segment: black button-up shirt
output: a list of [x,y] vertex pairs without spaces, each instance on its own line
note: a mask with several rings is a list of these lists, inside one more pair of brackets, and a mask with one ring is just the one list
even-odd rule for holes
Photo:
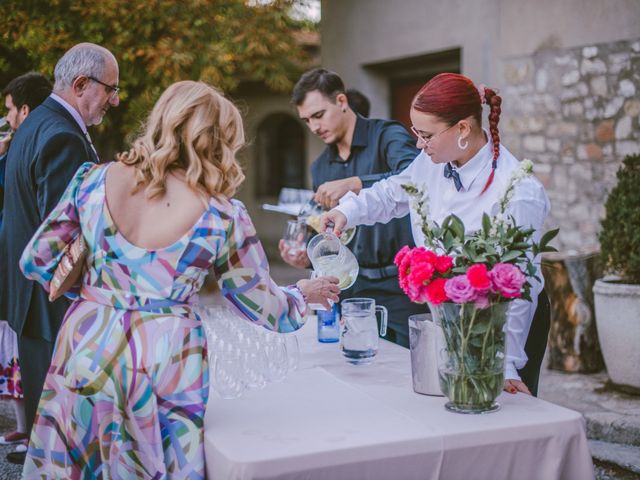
[[[377,119],[369,119],[357,116],[351,147],[351,153],[346,161],[341,158],[335,145],[329,145],[311,166],[312,181],[314,191],[325,182],[357,176],[361,179],[364,188],[368,187],[380,180],[404,170],[416,157],[420,151],[415,147],[415,141],[400,123]],[[359,226],[354,239],[348,246],[354,253],[361,268],[380,268],[392,265],[395,254],[404,245],[414,246],[409,215],[385,224],[378,224],[371,226]]]

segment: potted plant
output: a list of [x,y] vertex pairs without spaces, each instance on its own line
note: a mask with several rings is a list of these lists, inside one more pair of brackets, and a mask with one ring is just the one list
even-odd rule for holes
[[537,275],[532,259],[542,252],[555,250],[547,243],[557,234],[557,229],[546,233],[537,244],[532,239],[535,230],[517,226],[515,220],[505,213],[516,184],[532,172],[532,163],[524,160],[520,169],[514,173],[501,199],[499,212],[493,216],[484,215],[481,230],[466,233],[464,223],[454,215],[446,217],[440,225],[428,219],[428,193],[416,185],[403,186],[421,220],[421,227],[425,237],[425,245],[411,249],[405,246],[396,255],[395,262],[398,267],[400,286],[414,303],[428,303],[435,320],[442,327],[445,343],[438,366],[440,388],[449,400],[445,407],[449,410],[461,413],[480,413],[498,409],[494,400],[502,391],[504,379],[505,338],[504,327],[510,302],[516,298],[530,299],[530,284],[528,279]]
[[610,193],[605,205],[605,217],[602,222],[602,229],[599,237],[603,259],[609,272],[614,274],[595,281],[594,294],[597,330],[605,363],[610,379],[613,383],[636,393],[640,392],[640,329],[640,155],[636,154],[627,156],[617,174],[617,183]]

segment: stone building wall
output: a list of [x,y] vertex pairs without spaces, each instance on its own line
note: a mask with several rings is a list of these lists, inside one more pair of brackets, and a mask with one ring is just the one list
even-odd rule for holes
[[503,103],[501,129],[502,142],[519,158],[530,158],[534,163],[536,173],[547,189],[552,205],[548,228],[559,226],[561,230],[556,244],[563,250],[590,248],[598,245],[597,236],[607,194],[615,183],[615,174],[625,154],[640,153],[640,39],[557,50],[545,50],[526,57],[516,57],[503,60],[503,77],[501,92]]

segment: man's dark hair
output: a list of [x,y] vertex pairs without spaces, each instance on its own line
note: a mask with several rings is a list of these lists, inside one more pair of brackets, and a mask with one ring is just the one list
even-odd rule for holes
[[12,79],[2,91],[2,98],[6,97],[7,95],[11,95],[13,103],[18,110],[24,105],[27,105],[31,111],[43,102],[50,94],[52,90],[52,85],[48,79],[39,73],[34,72],[30,72]]
[[317,90],[324,96],[335,103],[335,100],[338,94],[345,93],[345,88],[342,79],[334,72],[320,68],[316,68],[303,74],[294,87],[291,100],[294,105],[298,106],[302,104],[305,98],[308,93]]
[[368,98],[362,93],[358,90],[354,89],[348,89],[346,92],[346,96],[350,107],[353,111],[359,114],[364,117],[369,117],[370,109],[370,102]]

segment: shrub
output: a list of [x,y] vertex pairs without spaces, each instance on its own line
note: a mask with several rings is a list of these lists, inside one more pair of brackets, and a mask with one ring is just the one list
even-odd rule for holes
[[634,154],[626,157],[617,173],[617,183],[610,193],[605,205],[605,217],[602,221],[602,228],[599,238],[601,246],[602,256],[608,268],[614,273],[620,276],[625,283],[640,284],[640,154]]

